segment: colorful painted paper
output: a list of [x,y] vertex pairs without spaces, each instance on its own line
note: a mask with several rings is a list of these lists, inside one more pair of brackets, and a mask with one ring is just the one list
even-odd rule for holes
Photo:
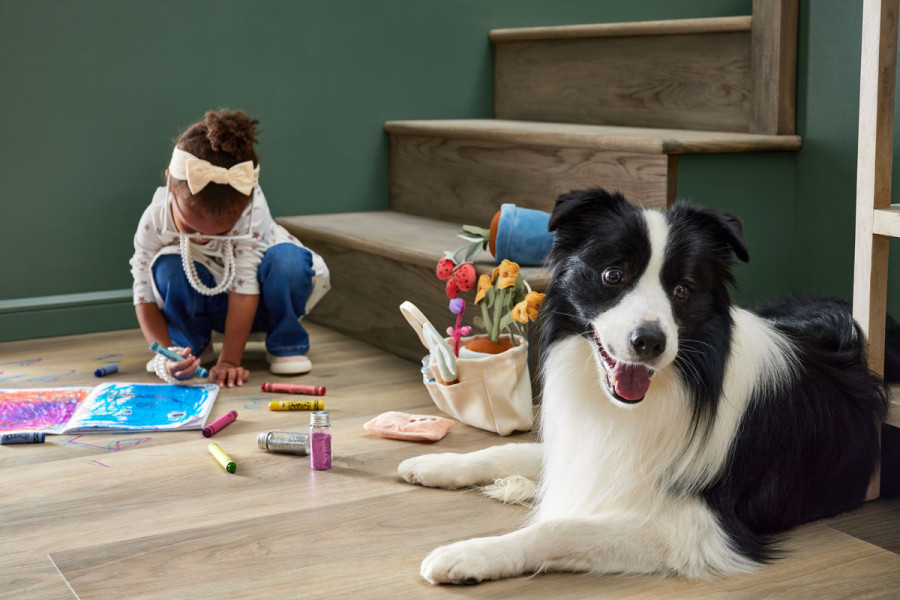
[[0,390],[0,431],[13,431],[17,430],[40,431],[47,433],[61,433],[79,405],[94,388],[50,388],[38,389]]
[[63,388],[39,390],[14,390],[0,391],[0,430],[24,430],[51,433],[106,433],[128,431],[157,431],[191,429],[201,429],[205,424],[218,392],[218,386],[210,384],[186,386],[116,382],[99,385],[94,388]]

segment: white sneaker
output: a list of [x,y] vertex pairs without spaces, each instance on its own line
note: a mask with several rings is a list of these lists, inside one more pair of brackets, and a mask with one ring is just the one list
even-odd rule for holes
[[274,356],[267,352],[267,360],[270,366],[270,370],[273,374],[280,375],[297,375],[306,373],[310,371],[312,367],[311,362],[306,355],[280,356]]

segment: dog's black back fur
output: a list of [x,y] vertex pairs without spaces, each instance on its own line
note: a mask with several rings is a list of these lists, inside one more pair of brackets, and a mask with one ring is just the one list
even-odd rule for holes
[[[849,302],[821,296],[789,298],[765,304],[755,311],[791,339],[800,352],[799,375],[789,390],[778,390],[777,396],[770,388],[752,400],[745,415],[726,472],[703,494],[725,514],[730,509],[723,505],[725,499],[739,498],[741,502],[734,506],[734,516],[754,533],[770,533],[852,509],[861,504],[878,459],[877,424],[884,419],[889,403],[884,382],[869,371],[863,335],[853,319]],[[773,513],[772,506],[785,507],[780,514]]]

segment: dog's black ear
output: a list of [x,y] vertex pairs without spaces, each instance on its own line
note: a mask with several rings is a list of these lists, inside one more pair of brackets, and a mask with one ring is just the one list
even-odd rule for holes
[[612,194],[601,188],[593,188],[585,190],[574,190],[567,194],[560,195],[557,200],[548,224],[548,231],[564,230],[572,226],[582,225],[592,216],[611,210],[618,210],[627,205],[625,198],[618,192]]
[[731,248],[737,258],[744,262],[749,262],[749,253],[744,239],[742,223],[739,218],[727,213],[716,211],[708,211],[716,221],[721,229],[720,235],[723,242]]
[[749,262],[749,253],[744,238],[741,220],[737,217],[727,213],[707,208],[694,206],[679,201],[675,206],[670,209],[670,213],[677,215],[677,219],[692,223],[694,227],[698,227],[711,236],[712,240],[733,252],[736,257],[744,262]]

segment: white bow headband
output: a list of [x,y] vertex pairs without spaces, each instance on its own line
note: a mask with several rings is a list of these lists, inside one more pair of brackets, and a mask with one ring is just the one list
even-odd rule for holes
[[174,178],[187,181],[192,194],[198,193],[210,182],[229,185],[244,195],[249,195],[258,182],[260,166],[254,169],[252,161],[246,161],[235,165],[227,169],[212,164],[176,147],[173,152],[169,167],[169,174]]

